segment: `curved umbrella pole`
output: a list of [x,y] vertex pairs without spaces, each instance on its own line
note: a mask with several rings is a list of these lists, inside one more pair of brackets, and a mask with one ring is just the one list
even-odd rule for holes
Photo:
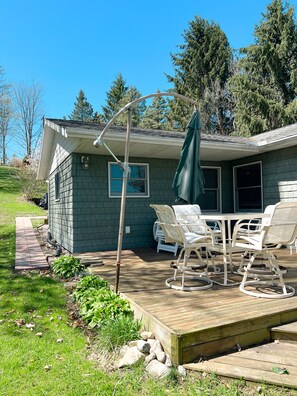
[[[122,193],[121,198],[121,205],[119,226],[117,254],[116,271],[116,277],[115,292],[118,293],[120,274],[122,248],[124,228],[125,212],[126,200],[127,180],[129,176],[130,169],[129,168],[129,156],[130,140],[132,117],[131,110],[136,104],[145,100],[153,97],[168,96],[172,96],[194,105],[197,110],[198,105],[195,100],[174,92],[159,92],[157,93],[151,94],[138,98],[127,104],[120,110],[113,117],[107,124],[97,139],[93,143],[95,147],[104,146],[110,154],[111,154],[123,171]],[[119,116],[126,111],[128,111],[127,130],[126,134],[125,149],[124,164],[119,160],[105,143],[103,140],[104,135],[105,135],[110,127]]]

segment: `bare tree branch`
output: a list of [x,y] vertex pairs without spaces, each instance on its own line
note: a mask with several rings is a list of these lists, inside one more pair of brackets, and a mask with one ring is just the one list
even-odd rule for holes
[[14,103],[16,115],[16,120],[19,131],[18,139],[18,143],[25,149],[27,157],[31,157],[35,146],[41,134],[42,110],[42,101],[43,91],[40,84],[33,80],[31,84],[22,82],[14,86],[13,91]]

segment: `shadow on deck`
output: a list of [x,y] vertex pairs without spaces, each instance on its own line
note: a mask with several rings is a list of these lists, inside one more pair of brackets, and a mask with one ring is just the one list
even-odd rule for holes
[[[154,332],[162,344],[166,352],[170,354],[173,361],[178,364],[194,362],[217,355],[236,350],[239,345],[243,348],[249,346],[269,342],[271,338],[270,328],[297,320],[297,296],[284,299],[276,299],[272,300],[248,296],[240,292],[237,284],[226,287],[215,285],[209,289],[200,291],[184,292],[170,289],[165,286],[165,280],[173,274],[169,264],[176,259],[172,254],[163,252],[157,253],[153,250],[146,249],[132,251],[123,251],[119,289],[122,296],[130,302],[134,310],[136,317],[141,319],[146,329]],[[105,265],[92,269],[92,273],[96,273],[109,281],[114,286],[116,267],[116,252],[96,252]],[[289,250],[283,249],[277,252],[279,263],[289,268],[284,280],[288,285],[297,286],[297,277],[296,254],[290,255]],[[241,276],[232,274],[231,279],[235,282],[241,281]],[[220,265],[220,255],[215,260]]]

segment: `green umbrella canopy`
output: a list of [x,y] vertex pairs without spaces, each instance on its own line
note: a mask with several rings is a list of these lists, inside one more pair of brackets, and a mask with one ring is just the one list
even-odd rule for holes
[[184,142],[175,176],[173,182],[172,187],[177,201],[186,202],[189,204],[193,204],[198,203],[198,198],[204,191],[204,178],[200,164],[200,134],[201,124],[199,112],[195,110],[192,115],[187,127],[188,129],[186,138]]

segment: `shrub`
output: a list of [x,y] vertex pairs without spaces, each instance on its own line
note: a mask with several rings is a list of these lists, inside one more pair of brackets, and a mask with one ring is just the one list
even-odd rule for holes
[[92,290],[106,289],[110,289],[107,281],[95,275],[90,275],[84,277],[77,283],[76,288],[73,294],[73,297],[74,301],[79,302],[84,298],[84,296]]
[[55,259],[52,265],[52,269],[55,275],[56,275],[61,278],[68,278],[72,277],[77,276],[84,272],[85,268],[85,267],[80,261],[80,259],[76,258],[73,256],[62,256],[56,259]]

